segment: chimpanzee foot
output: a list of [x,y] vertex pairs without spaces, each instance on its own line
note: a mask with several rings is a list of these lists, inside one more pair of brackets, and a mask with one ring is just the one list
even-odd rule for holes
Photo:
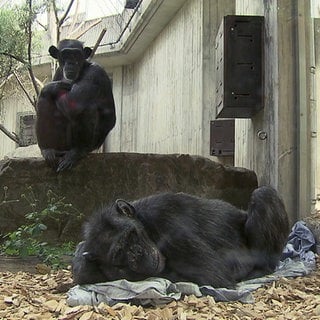
[[56,170],[58,165],[58,161],[56,155],[56,151],[53,149],[44,149],[40,151],[45,160],[48,165],[55,170]]

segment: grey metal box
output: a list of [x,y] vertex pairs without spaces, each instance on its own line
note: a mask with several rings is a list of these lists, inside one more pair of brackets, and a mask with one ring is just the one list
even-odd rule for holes
[[230,15],[224,17],[221,24],[217,35],[215,44],[216,54],[216,70],[217,74],[216,93],[216,104],[217,118],[250,118],[263,108],[264,102],[264,16],[242,16]]

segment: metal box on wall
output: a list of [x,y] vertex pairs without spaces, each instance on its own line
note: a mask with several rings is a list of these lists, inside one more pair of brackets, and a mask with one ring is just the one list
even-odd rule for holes
[[37,142],[36,133],[35,134],[36,115],[32,113],[28,112],[18,112],[17,115],[17,126],[19,134],[18,135],[20,143],[19,147],[20,146],[27,146],[38,143]]
[[227,119],[225,120],[214,120],[210,122],[210,155],[219,157],[226,156],[233,156],[235,147],[235,119]]
[[263,108],[264,102],[264,16],[239,16],[231,15],[224,17],[219,29],[216,39],[215,47],[216,51],[216,70],[217,74],[216,93],[216,108],[217,118],[250,118]]
[[139,1],[140,0],[126,0],[125,7],[127,9],[134,9],[137,5]]

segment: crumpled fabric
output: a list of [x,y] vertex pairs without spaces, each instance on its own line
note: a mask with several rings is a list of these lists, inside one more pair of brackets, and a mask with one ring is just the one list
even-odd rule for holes
[[307,264],[314,265],[316,261],[315,250],[316,246],[316,242],[314,236],[304,221],[298,221],[293,226],[290,234],[289,234],[287,243],[283,251],[283,255],[282,259],[287,258],[298,258],[303,261]]
[[283,277],[295,277],[307,275],[315,268],[315,255],[312,251],[315,247],[315,240],[313,235],[303,221],[298,221],[293,227],[291,232],[288,238],[288,242],[284,249],[283,258],[276,270],[273,274],[259,278],[248,280],[238,283],[235,289],[217,288],[208,285],[204,286],[199,286],[190,282],[183,282],[173,283],[166,279],[160,278],[151,278],[141,281],[132,282],[124,279],[103,283],[83,285],[76,285],[68,291],[67,303],[71,306],[84,305],[97,305],[103,302],[111,306],[119,302],[128,302],[145,306],[154,306],[166,304],[174,300],[179,300],[185,295],[194,295],[198,297],[209,295],[213,297],[216,301],[239,301],[245,303],[253,303],[254,299],[252,295],[252,292],[267,283],[272,282]]

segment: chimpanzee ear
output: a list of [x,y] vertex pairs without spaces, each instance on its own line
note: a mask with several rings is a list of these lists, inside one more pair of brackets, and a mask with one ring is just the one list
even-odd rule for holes
[[86,59],[89,58],[92,52],[92,49],[88,47],[85,47],[83,50],[84,54],[84,58]]
[[56,47],[52,45],[53,46],[50,46],[48,51],[49,51],[50,54],[53,58],[58,59],[59,51]]
[[118,213],[123,214],[130,217],[134,217],[135,215],[135,210],[133,206],[128,202],[122,199],[117,199],[115,203],[116,204],[116,208],[118,212]]

